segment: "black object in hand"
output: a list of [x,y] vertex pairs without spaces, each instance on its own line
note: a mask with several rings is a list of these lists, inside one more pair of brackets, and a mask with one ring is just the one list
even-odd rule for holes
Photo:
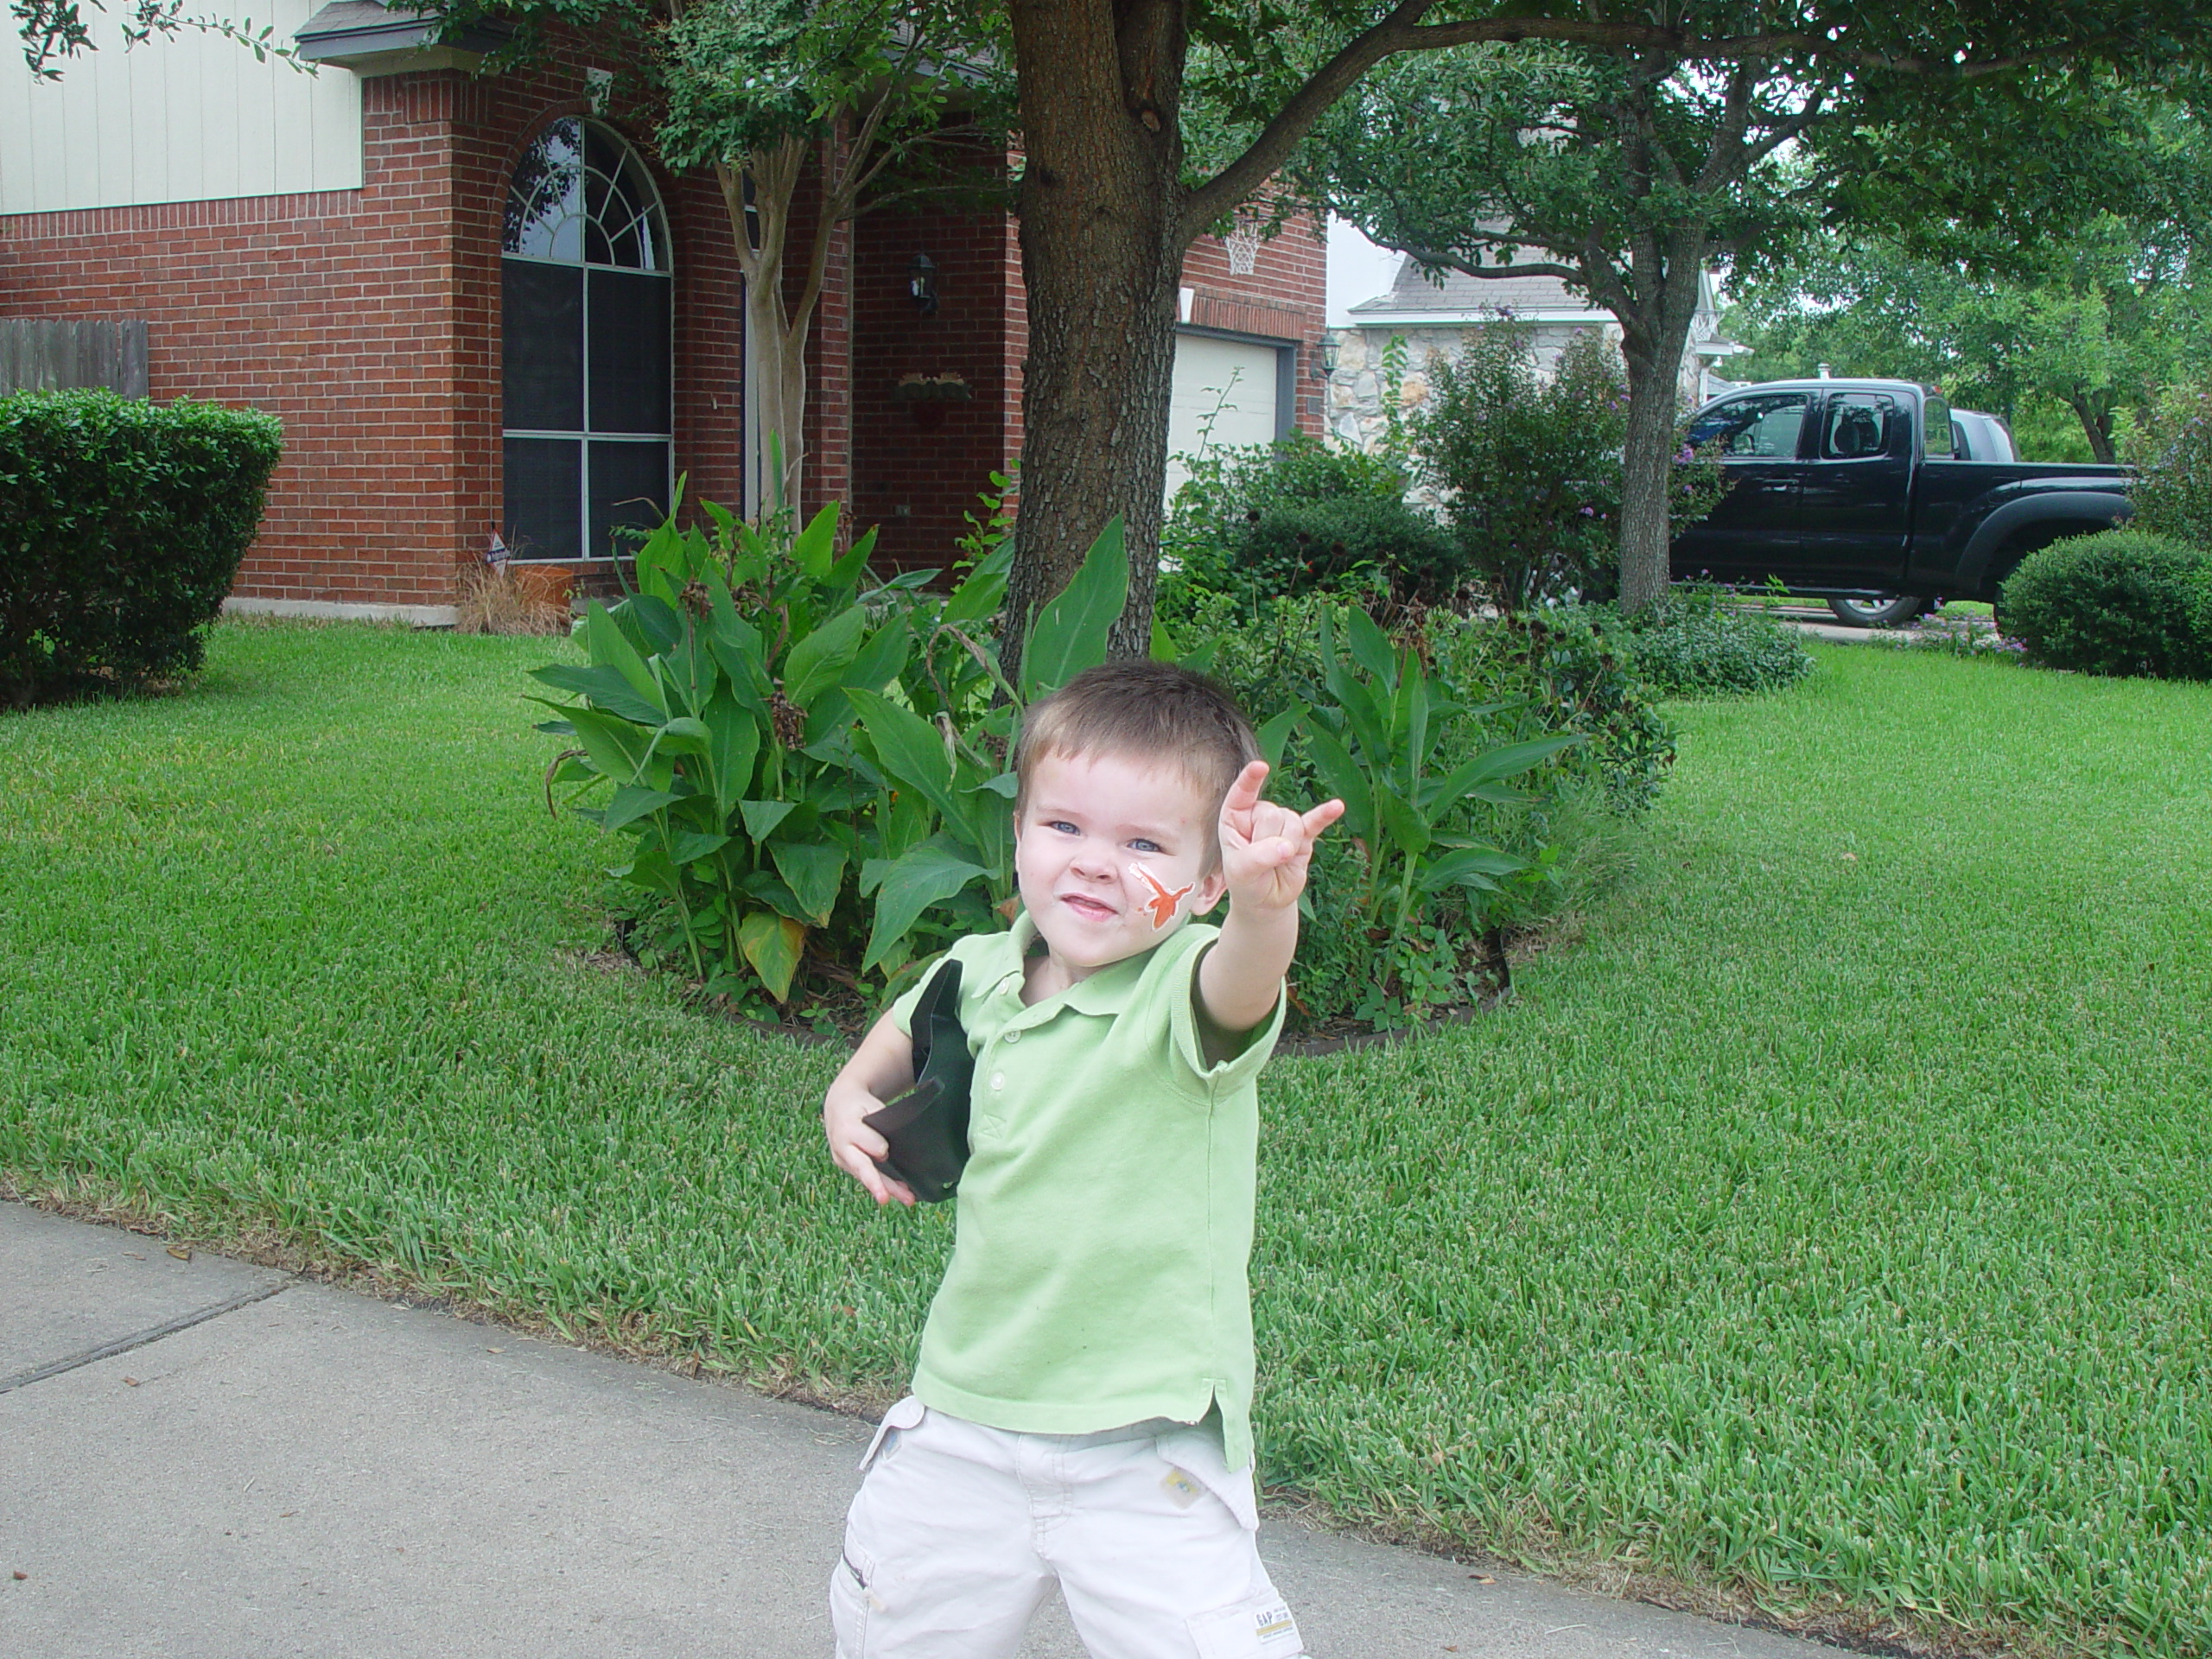
[[957,1014],[962,967],[957,960],[945,962],[918,999],[911,1020],[915,1087],[862,1121],[888,1141],[888,1157],[874,1160],[881,1172],[904,1182],[921,1202],[936,1203],[952,1196],[969,1154],[968,1133],[974,1059]]

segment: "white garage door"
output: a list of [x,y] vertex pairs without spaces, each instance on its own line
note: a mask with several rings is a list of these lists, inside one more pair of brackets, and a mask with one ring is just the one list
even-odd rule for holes
[[1166,486],[1170,499],[1189,474],[1182,458],[1196,454],[1208,445],[1217,448],[1271,442],[1277,435],[1278,350],[1268,346],[1193,334],[1178,334],[1170,416]]

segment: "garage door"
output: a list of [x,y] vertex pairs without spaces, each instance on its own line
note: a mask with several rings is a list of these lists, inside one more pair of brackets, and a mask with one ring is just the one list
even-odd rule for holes
[[1209,443],[1215,448],[1270,442],[1279,435],[1277,402],[1279,351],[1272,346],[1179,333],[1171,403],[1166,487],[1170,499],[1189,474],[1181,458],[1195,454]]

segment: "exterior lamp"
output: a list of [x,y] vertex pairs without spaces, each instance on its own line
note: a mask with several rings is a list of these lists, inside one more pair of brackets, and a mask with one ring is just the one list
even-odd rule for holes
[[926,254],[917,254],[908,266],[907,289],[920,315],[926,317],[936,315],[939,308],[936,285],[937,267],[934,261]]
[[1318,343],[1316,353],[1318,378],[1326,379],[1333,376],[1339,359],[1339,343],[1333,333],[1325,333]]

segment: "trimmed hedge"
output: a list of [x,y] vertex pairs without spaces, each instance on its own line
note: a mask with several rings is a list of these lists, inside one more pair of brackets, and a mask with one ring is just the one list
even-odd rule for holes
[[2001,587],[1999,605],[2004,632],[2021,641],[2031,659],[2050,666],[2101,675],[2186,679],[2212,678],[2212,555],[2169,537],[2130,527],[2063,540],[2030,554]]
[[267,482],[282,453],[282,426],[273,416],[181,399],[165,408],[105,391],[29,391],[0,397],[0,693],[19,704],[61,691],[121,688],[198,668],[204,651],[204,627],[216,617],[263,517]]

